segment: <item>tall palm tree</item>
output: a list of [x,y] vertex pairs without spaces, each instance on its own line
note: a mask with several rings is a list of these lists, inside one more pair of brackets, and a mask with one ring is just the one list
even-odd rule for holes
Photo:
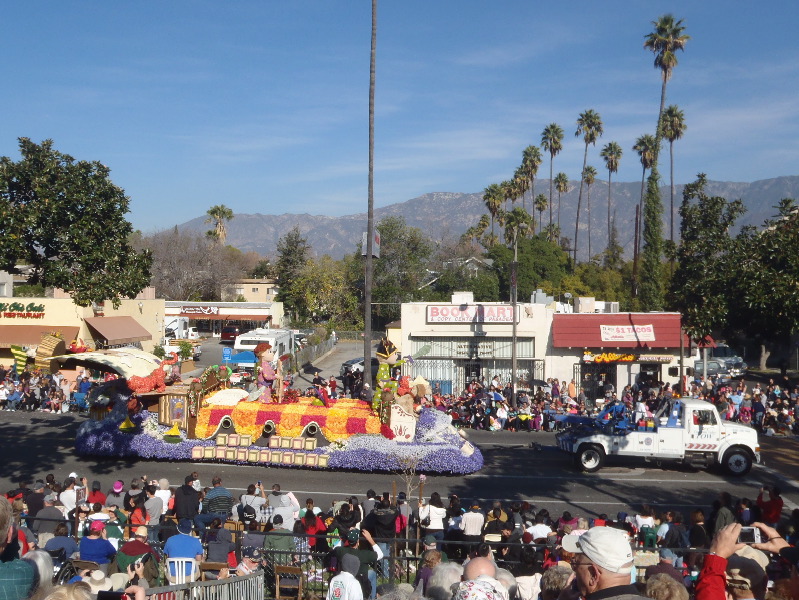
[[[643,206],[645,186],[646,171],[654,165],[656,154],[656,142],[655,137],[650,134],[644,134],[637,139],[632,149],[637,152],[642,166],[642,172],[641,195],[639,203],[639,215],[643,215]],[[640,234],[635,241],[634,255],[640,251]]]
[[207,216],[204,223],[214,224],[214,229],[206,233],[211,237],[215,239],[222,245],[225,243],[227,234],[226,222],[233,218],[234,214],[232,210],[224,205],[214,205],[206,212]]
[[542,231],[543,223],[542,215],[544,210],[546,210],[548,203],[546,196],[544,194],[540,194],[535,197],[534,203],[535,209],[539,214],[539,233]]
[[550,154],[550,177],[549,204],[550,208],[549,223],[551,225],[553,221],[552,207],[553,185],[553,164],[554,156],[561,152],[564,136],[564,130],[556,123],[551,123],[543,130],[541,138],[543,149]]
[[560,223],[561,201],[561,195],[569,191],[569,180],[567,175],[563,172],[559,172],[555,178],[554,181],[558,194],[558,201],[557,224],[558,229],[560,232]]
[[[587,154],[589,144],[594,145],[599,137],[603,134],[603,124],[600,115],[592,109],[588,109],[579,115],[577,122],[577,128],[574,136],[583,135],[585,146],[583,166],[581,173],[585,172],[587,164]],[[574,265],[576,268],[577,260],[579,223],[580,221],[580,213],[582,205],[582,195],[584,179],[581,176],[580,188],[578,199],[577,213],[575,222],[574,252]]]
[[525,199],[525,195],[530,186],[530,180],[524,170],[523,165],[520,165],[514,172],[513,180],[512,180],[517,192],[521,195],[522,203],[522,208],[526,211]]
[[[657,124],[656,139],[659,146],[662,135],[661,128],[661,120],[665,105],[667,83],[671,77],[673,70],[678,64],[676,53],[679,49],[684,51],[686,43],[690,40],[690,36],[684,34],[685,27],[682,19],[676,21],[673,15],[666,14],[653,21],[654,31],[645,36],[644,48],[655,53],[654,66],[661,70],[662,82],[660,105]],[[656,147],[655,164],[657,164],[657,157],[658,149]]]
[[505,203],[503,208],[507,213],[508,209],[508,201],[515,205],[517,190],[515,184],[513,180],[504,180],[500,185],[502,189],[503,193],[504,203]]
[[597,172],[596,168],[588,164],[583,171],[582,178],[587,187],[587,200],[586,204],[587,208],[588,234],[587,232],[588,240],[588,259],[591,260],[591,215],[590,192],[591,185],[595,182]]
[[663,111],[661,127],[663,136],[669,141],[670,169],[670,192],[671,196],[670,213],[670,239],[673,245],[675,241],[674,222],[674,196],[675,190],[673,170],[674,165],[673,152],[673,144],[676,140],[680,139],[687,128],[683,111],[676,105],[671,105]]
[[484,190],[483,200],[489,213],[491,216],[491,234],[494,235],[494,221],[501,207],[504,200],[504,192],[500,184],[493,183],[487,186]]
[[607,220],[608,234],[608,239],[610,242],[611,234],[611,205],[612,195],[611,197],[612,174],[617,172],[623,153],[621,146],[616,142],[610,142],[603,147],[599,155],[604,159],[605,165],[609,173],[608,182]]
[[[522,162],[521,167],[522,172],[526,177],[529,184],[527,189],[531,190],[531,199],[535,198],[535,192],[534,187],[538,169],[543,159],[539,147],[534,145],[531,145],[523,150]],[[523,199],[523,208],[524,206],[524,197]]]

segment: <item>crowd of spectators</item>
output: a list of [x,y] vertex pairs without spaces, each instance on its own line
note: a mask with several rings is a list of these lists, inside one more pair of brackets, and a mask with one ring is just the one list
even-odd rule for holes
[[[646,597],[656,600],[746,600],[795,600],[793,574],[799,555],[792,545],[799,540],[799,509],[783,518],[784,503],[777,487],[763,487],[757,497],[735,499],[722,492],[712,506],[698,508],[685,517],[678,511],[643,507],[631,514],[602,515],[551,514],[547,509],[524,502],[464,502],[453,494],[445,500],[436,492],[417,503],[399,492],[395,498],[369,489],[362,500],[353,496],[320,507],[311,497],[301,501],[275,483],[268,492],[260,482],[253,483],[241,494],[233,494],[218,475],[204,488],[196,472],[186,476],[181,486],[142,477],[130,482],[114,481],[109,488],[71,473],[60,484],[53,475],[8,492],[0,507],[0,599],[63,598],[63,588],[86,590],[118,589],[144,597],[151,587],[168,584],[179,576],[169,558],[189,558],[186,575],[197,579],[201,562],[207,578],[226,579],[281,565],[301,567],[311,581],[323,582],[330,600],[360,600],[384,596],[389,600],[408,600],[411,596],[436,600],[599,600]],[[92,560],[95,568],[74,573],[67,583],[53,588],[54,558]],[[754,527],[760,534],[760,543],[738,543],[742,527]],[[408,584],[388,584],[391,575],[401,580],[410,573]],[[648,567],[639,557],[648,557]]]

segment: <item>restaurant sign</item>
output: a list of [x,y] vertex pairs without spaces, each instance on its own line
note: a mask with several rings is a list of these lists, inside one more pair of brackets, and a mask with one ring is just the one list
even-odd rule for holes
[[5,318],[39,319],[43,319],[45,315],[45,308],[43,304],[28,303],[27,305],[19,302],[14,302],[10,303],[0,303],[0,313]]
[[210,305],[206,306],[181,306],[181,314],[214,315],[218,315],[220,310],[218,306],[213,306]]
[[655,341],[655,337],[654,326],[650,324],[648,325],[600,325],[601,340],[604,342],[625,342],[648,341]]
[[428,305],[426,317],[428,323],[512,323],[514,312],[512,306],[492,305],[463,305],[447,304],[445,305]]

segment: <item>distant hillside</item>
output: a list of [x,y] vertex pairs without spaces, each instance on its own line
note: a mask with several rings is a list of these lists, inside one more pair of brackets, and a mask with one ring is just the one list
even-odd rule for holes
[[[354,251],[366,226],[366,213],[336,217],[302,214],[266,215],[262,214],[237,214],[228,225],[228,243],[244,251],[254,251],[274,257],[277,240],[296,224],[318,255],[328,254],[337,259]],[[481,193],[461,193],[437,192],[374,210],[377,221],[387,216],[401,215],[410,226],[417,227],[433,239],[446,235],[459,236],[486,212]],[[786,176],[747,183],[709,181],[707,187],[707,194],[743,200],[748,211],[739,223],[758,226],[775,214],[775,207],[780,199],[788,197],[799,198],[799,176]],[[636,203],[640,200],[641,182],[613,182],[611,211],[615,215],[621,243],[627,256],[631,256]],[[606,181],[597,181],[590,189],[591,252],[595,254],[603,250],[607,242],[607,211],[608,189]],[[572,181],[569,192],[562,195],[560,217],[562,235],[572,238],[580,182]],[[579,241],[581,261],[588,256],[588,226],[587,195],[584,189]],[[666,185],[662,190],[664,213],[664,238],[669,239],[670,188]],[[204,215],[177,226],[182,230],[204,231],[208,229]],[[678,207],[682,199],[682,185],[677,185],[675,193],[675,232],[679,231]],[[549,194],[549,179],[536,180],[535,193]],[[532,210],[529,192],[525,202],[527,210]],[[549,214],[546,210],[543,219],[544,225],[549,223]],[[555,217],[557,222],[557,194],[554,195]]]

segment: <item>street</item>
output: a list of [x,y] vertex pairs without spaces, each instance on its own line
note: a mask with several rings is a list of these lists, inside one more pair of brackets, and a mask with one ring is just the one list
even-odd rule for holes
[[[424,488],[425,496],[436,490],[444,496],[453,493],[465,499],[525,500],[559,514],[564,510],[583,515],[610,514],[633,511],[642,503],[682,510],[684,514],[696,507],[708,508],[720,491],[728,491],[735,497],[755,498],[761,485],[780,483],[788,512],[799,502],[799,485],[792,482],[799,477],[799,442],[793,438],[761,438],[763,465],[757,465],[744,478],[733,478],[715,469],[706,471],[668,464],[661,467],[640,462],[614,462],[593,475],[582,473],[573,468],[570,456],[557,450],[552,433],[467,431],[468,438],[483,451],[485,466],[480,472],[466,476],[428,476]],[[213,475],[220,474],[224,485],[240,493],[248,484],[261,480],[266,486],[279,482],[283,489],[295,491],[301,499],[312,496],[319,505],[327,506],[331,501],[353,494],[363,497],[368,488],[380,492],[405,489],[400,475],[356,473],[205,463],[181,463],[134,460],[83,459],[73,455],[76,429],[89,417],[72,414],[60,415],[45,413],[1,412],[0,431],[6,452],[0,471],[0,491],[5,492],[15,488],[21,479],[31,481],[52,472],[61,480],[72,470],[91,480],[99,480],[106,490],[117,478],[127,482],[145,474],[149,479],[166,477],[172,485],[181,485],[186,474],[196,469],[200,474],[203,484],[209,484]],[[324,376],[337,375],[342,361],[362,355],[361,344],[341,341],[332,351],[304,369],[295,380],[295,387],[305,389],[317,369]],[[203,364],[218,364],[221,359],[221,346],[214,340],[203,345]]]

